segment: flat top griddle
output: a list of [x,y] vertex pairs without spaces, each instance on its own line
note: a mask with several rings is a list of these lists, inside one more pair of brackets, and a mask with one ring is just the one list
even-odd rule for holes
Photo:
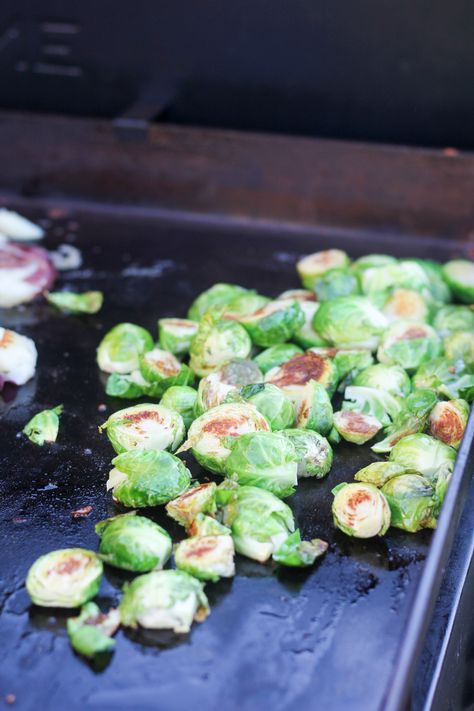
[[[57,285],[78,290],[99,289],[105,292],[105,304],[99,315],[87,317],[64,316],[42,301],[0,314],[0,322],[33,338],[40,353],[36,378],[21,388],[6,387],[0,402],[0,433],[2,565],[0,635],[0,695],[16,694],[15,709],[159,709],[165,711],[193,707],[207,709],[323,709],[373,711],[382,708],[404,639],[405,628],[433,534],[427,530],[413,536],[391,528],[382,540],[352,540],[334,529],[330,515],[331,489],[377,458],[367,446],[337,445],[333,468],[325,480],[303,480],[289,501],[304,538],[322,537],[331,543],[327,555],[310,571],[283,571],[238,557],[236,579],[206,585],[212,612],[207,621],[184,636],[123,629],[117,634],[117,648],[109,666],[101,670],[75,656],[70,647],[65,628],[67,613],[32,606],[24,588],[25,573],[36,557],[52,549],[77,545],[97,549],[94,523],[117,511],[104,489],[113,448],[97,428],[113,412],[128,402],[105,397],[104,380],[95,363],[95,349],[105,331],[121,320],[139,323],[155,333],[157,317],[185,315],[192,298],[217,281],[233,281],[272,296],[299,284],[293,263],[302,254],[331,246],[347,249],[353,258],[374,251],[446,260],[458,251],[448,243],[423,239],[400,240],[383,246],[375,236],[354,240],[333,234],[280,233],[268,230],[263,233],[193,224],[176,224],[131,212],[109,213],[84,209],[54,214],[44,246],[52,247],[67,240],[82,249],[83,266],[61,275]],[[39,449],[18,433],[34,412],[60,403],[65,405],[57,444]],[[98,601],[106,606],[116,604],[127,574],[107,566]],[[182,538],[182,530],[156,508],[145,512],[168,529],[175,538]],[[73,520],[70,512],[87,505],[93,506],[89,518]],[[197,478],[208,477],[187,454],[184,458]],[[32,217],[45,217],[45,212],[33,212]],[[107,413],[97,411],[106,402]]]

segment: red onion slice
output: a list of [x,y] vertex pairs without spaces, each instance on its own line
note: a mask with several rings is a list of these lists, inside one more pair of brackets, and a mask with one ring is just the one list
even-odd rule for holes
[[30,301],[47,289],[51,287],[56,277],[56,272],[48,254],[45,250],[39,247],[22,245],[14,243],[0,244],[0,307],[8,308]]

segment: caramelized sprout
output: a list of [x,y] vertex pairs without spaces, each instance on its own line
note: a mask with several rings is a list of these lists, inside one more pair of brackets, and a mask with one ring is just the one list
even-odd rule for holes
[[376,536],[383,536],[389,528],[391,519],[389,505],[385,496],[377,487],[366,483],[341,483],[331,491],[335,495],[332,506],[333,517],[335,526],[348,535],[359,538],[370,538]]

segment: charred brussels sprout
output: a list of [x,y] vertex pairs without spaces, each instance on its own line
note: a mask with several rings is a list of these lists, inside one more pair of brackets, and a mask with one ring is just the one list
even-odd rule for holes
[[390,453],[390,461],[394,462],[409,469],[417,471],[430,482],[435,482],[441,471],[445,471],[452,472],[456,456],[456,452],[453,448],[434,438],[426,434],[420,433],[416,433],[405,437],[395,444]]
[[80,548],[73,548],[53,551],[38,558],[29,570],[26,580],[26,588],[33,603],[45,607],[57,607],[70,608],[79,607],[95,596],[99,588],[103,572],[103,565],[94,552]]
[[445,354],[448,359],[456,360],[461,359],[465,361],[470,366],[474,365],[474,331],[461,331],[452,334],[444,339],[443,346],[444,346]]
[[273,431],[281,430],[292,426],[295,417],[293,405],[281,389],[268,383],[256,383],[258,384],[248,385],[241,389],[240,394],[244,399],[254,406],[265,417]]
[[454,400],[439,402],[433,409],[429,418],[430,434],[455,449],[459,449],[466,427],[469,414],[469,405],[464,399],[455,399]]
[[298,529],[288,537],[283,543],[278,550],[273,553],[272,559],[276,562],[289,567],[307,567],[312,565],[316,559],[325,553],[328,547],[327,543],[320,539],[314,539],[310,541],[302,541],[299,529]]
[[443,337],[461,331],[474,331],[474,311],[467,306],[453,305],[446,305],[439,309],[433,319],[433,326],[438,333]]
[[355,480],[359,482],[369,483],[379,488],[383,487],[390,479],[403,474],[412,473],[410,470],[394,462],[385,461],[381,462],[374,462],[360,470],[355,475]]
[[43,447],[44,442],[52,443],[56,442],[59,429],[59,417],[63,410],[63,406],[59,405],[52,409],[45,410],[35,415],[24,427],[23,432],[33,443]]
[[336,367],[331,360],[308,350],[305,354],[296,356],[282,365],[267,372],[264,380],[282,389],[283,391],[297,407],[305,393],[305,386],[311,381],[319,382],[332,396],[336,388],[339,375]]
[[399,320],[424,322],[428,320],[430,315],[430,310],[423,296],[416,291],[408,289],[395,289],[384,304],[383,311],[389,322],[394,322]]
[[358,280],[356,276],[348,270],[340,269],[335,269],[315,281],[314,288],[317,298],[321,302],[334,299],[340,297],[360,294],[360,289]]
[[353,385],[377,389],[388,393],[396,397],[405,397],[411,392],[411,384],[410,379],[405,370],[400,365],[394,365],[390,366],[382,364],[374,364],[357,374],[353,381]]
[[378,453],[389,452],[396,443],[405,436],[422,431],[425,427],[428,419],[429,414],[437,401],[436,395],[433,391],[425,389],[420,389],[414,391],[403,400],[401,409],[394,418],[392,423],[385,428],[385,433],[386,437],[372,446],[372,450]]
[[112,490],[113,499],[126,507],[139,508],[162,505],[176,498],[189,488],[191,477],[190,473],[182,461],[168,452],[156,450],[134,450],[118,455],[112,462],[115,468],[110,472],[106,490]]
[[216,511],[216,503],[215,498],[217,485],[213,481],[195,486],[167,504],[166,509],[169,516],[187,529],[188,529],[199,514],[209,514],[214,515]]
[[189,352],[192,342],[198,330],[198,323],[187,319],[164,318],[158,320],[159,341],[161,348],[175,355],[182,356]]
[[139,356],[153,348],[153,339],[150,333],[145,329],[139,326],[129,323],[121,323],[110,330],[104,337],[98,347],[97,352],[97,361],[100,369],[104,372],[126,374],[138,369],[139,365]]
[[377,357],[380,362],[389,365],[398,365],[409,371],[413,371],[423,363],[428,362],[442,353],[442,342],[434,329],[429,325],[419,322],[397,322],[391,326],[385,334],[377,352]]
[[237,487],[236,498],[224,508],[224,522],[228,521],[231,526],[234,543],[236,551],[250,558],[265,563],[295,529],[292,511],[285,503],[268,491],[257,487],[249,486]]
[[120,624],[120,618],[118,610],[112,609],[107,613],[103,613],[95,603],[89,602],[82,607],[79,616],[67,619],[67,629],[71,645],[76,652],[88,658],[92,658],[96,655],[105,652],[109,652],[113,650],[115,646],[115,642],[112,638]]
[[210,374],[201,380],[199,384],[196,406],[196,415],[200,415],[204,412],[223,403],[229,394],[237,391],[239,388],[248,384],[261,382],[263,378],[262,374],[256,363],[250,360],[242,359],[234,359],[218,370]]
[[141,516],[137,516],[133,513],[121,515],[99,522],[94,528],[100,539],[99,555],[101,559],[108,564],[121,569],[142,573],[161,569],[170,557],[172,548],[171,537],[163,528],[149,519]]
[[295,342],[303,348],[307,348],[319,346],[324,346],[326,343],[322,337],[316,332],[313,326],[313,322],[314,316],[319,307],[318,303],[310,301],[300,301],[299,303],[304,315],[304,324],[294,333],[292,337]]
[[192,304],[188,313],[188,318],[193,321],[199,321],[206,311],[212,307],[224,306],[239,296],[253,292],[237,285],[222,283],[218,283],[213,286],[199,295]]
[[160,402],[161,406],[179,413],[183,419],[184,425],[187,430],[195,418],[195,409],[197,396],[197,392],[194,388],[187,386],[171,386],[164,394]]
[[237,322],[226,320],[217,320],[209,313],[202,318],[197,332],[190,349],[190,368],[201,377],[205,376],[219,368],[235,358],[247,359],[251,350],[251,341],[245,329]]
[[185,451],[190,448],[198,462],[206,469],[212,472],[219,473],[225,473],[225,462],[230,453],[226,438],[234,437],[251,432],[262,431],[269,431],[270,427],[267,421],[254,406],[246,403],[231,403],[217,406],[206,412],[195,420],[190,427],[187,440],[178,451]]
[[469,401],[473,400],[474,394],[474,376],[462,361],[450,361],[441,357],[433,360],[420,366],[413,377],[413,383],[416,388],[428,388],[433,390],[444,397],[453,398],[461,397]]
[[314,289],[316,281],[332,270],[346,268],[349,264],[349,257],[344,251],[334,249],[322,251],[307,256],[298,261],[296,268],[305,289]]
[[177,385],[192,385],[194,378],[193,374],[190,369],[186,364],[182,364],[172,353],[154,347],[153,349],[140,356],[139,360],[141,373],[145,380],[156,386],[155,392],[161,396],[170,386]]
[[289,439],[277,433],[261,432],[256,432],[243,435],[237,438],[233,438],[229,445],[231,452],[225,463],[226,474],[243,485],[257,486],[267,490],[280,498],[284,498],[293,494],[297,483],[297,457],[294,446]]
[[148,403],[137,405],[120,410],[111,415],[105,423],[99,428],[101,432],[104,428],[115,452],[120,453],[136,449],[141,450],[154,450],[165,449],[173,451],[177,448],[184,438],[185,430],[183,419],[179,413],[160,405]]
[[59,310],[76,314],[95,314],[101,309],[103,302],[103,294],[99,291],[92,291],[81,293],[76,293],[67,291],[61,292],[50,292],[46,294],[47,301],[57,307]]
[[373,388],[352,385],[346,388],[342,405],[342,410],[350,410],[358,413],[370,415],[376,418],[383,426],[388,425],[395,419],[402,409],[402,404],[400,400],[389,393]]
[[467,260],[460,259],[453,260],[445,264],[443,268],[443,275],[445,280],[456,298],[465,303],[471,304],[474,303],[474,263]]
[[333,519],[335,526],[348,535],[358,538],[370,538],[376,536],[384,536],[390,525],[390,509],[386,497],[377,487],[366,483],[341,483],[331,491],[335,495],[332,506]]
[[297,409],[296,418],[296,427],[303,430],[313,430],[327,436],[333,425],[333,410],[330,398],[326,390],[321,383],[312,380],[304,386],[301,394],[300,403]]
[[282,430],[281,434],[288,438],[292,443],[296,452],[298,466],[297,473],[298,478],[312,477],[321,478],[325,476],[330,470],[333,458],[333,451],[327,439],[318,433],[313,431],[296,429]]
[[139,627],[153,629],[170,629],[177,633],[189,633],[193,621],[202,622],[209,614],[209,607],[202,583],[192,576],[182,571],[174,570],[165,571],[153,572],[137,577],[130,583],[126,583],[124,587],[124,594],[119,607],[121,623],[126,626],[134,628]]
[[300,347],[291,343],[282,343],[270,347],[264,350],[258,355],[255,357],[254,361],[260,369],[263,374],[265,374],[270,370],[281,365],[290,360],[296,355],[301,355],[303,352]]
[[416,532],[424,528],[433,528],[437,524],[434,515],[434,490],[428,481],[418,474],[403,474],[388,480],[381,489],[389,504],[391,513],[391,525],[409,532]]
[[334,413],[333,418],[335,428],[341,437],[347,441],[360,445],[372,439],[381,429],[382,425],[378,419],[372,415],[359,413],[349,410],[342,410]]
[[183,540],[175,547],[174,556],[177,568],[201,580],[217,582],[221,577],[231,577],[235,575],[234,552],[234,545],[231,535],[210,535],[199,537],[193,537]]
[[267,304],[253,313],[244,317],[240,321],[247,331],[253,343],[262,347],[266,347],[287,341],[304,325],[304,314],[299,302],[288,300],[276,300]]
[[316,331],[330,344],[336,346],[366,348],[370,350],[375,350],[379,344],[380,338],[387,326],[387,320],[384,314],[367,298],[360,296],[353,296],[349,297],[342,297],[322,303],[315,315],[313,325]]

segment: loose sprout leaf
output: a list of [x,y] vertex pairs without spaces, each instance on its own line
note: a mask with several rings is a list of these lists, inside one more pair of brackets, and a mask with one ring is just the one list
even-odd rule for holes
[[59,405],[54,408],[46,410],[36,414],[24,427],[23,432],[33,443],[42,446],[46,442],[52,443],[56,442],[59,429],[59,417],[63,410],[63,405]]
[[325,553],[328,547],[327,543],[320,539],[314,539],[310,541],[302,541],[299,528],[294,533],[289,536],[278,549],[272,555],[272,559],[276,562],[289,567],[307,567],[312,565],[316,559]]
[[60,292],[48,292],[46,295],[47,301],[57,307],[59,310],[76,314],[95,314],[101,309],[103,302],[103,293],[99,291],[90,291],[82,293],[76,293],[68,291]]
[[71,644],[76,652],[88,658],[92,658],[96,655],[105,652],[109,652],[113,650],[115,646],[115,642],[112,638],[120,624],[120,618],[118,610],[112,609],[107,613],[103,613],[95,603],[89,602],[82,607],[79,616],[75,617],[69,618],[67,622],[67,629]]
[[415,473],[395,462],[383,461],[381,462],[374,462],[358,471],[354,477],[355,481],[369,483],[379,488],[383,487],[385,483],[394,477],[409,473]]
[[460,397],[470,401],[473,399],[474,391],[474,374],[470,373],[470,368],[461,360],[454,361],[441,357],[422,364],[413,376],[413,385],[417,388],[430,388],[440,395],[451,399],[455,399]]

